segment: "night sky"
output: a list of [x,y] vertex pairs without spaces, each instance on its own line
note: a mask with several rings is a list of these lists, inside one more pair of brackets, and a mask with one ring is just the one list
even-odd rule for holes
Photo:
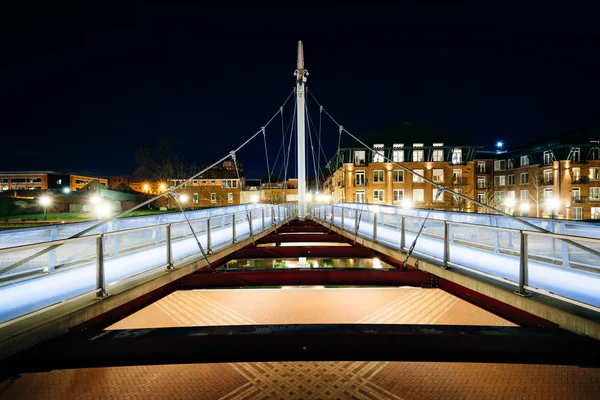
[[[28,169],[89,172],[104,175],[133,173],[135,149],[155,146],[159,140],[170,140],[174,151],[201,165],[222,157],[257,131],[277,110],[294,87],[297,40],[304,41],[309,90],[341,124],[358,136],[410,119],[489,144],[502,139],[509,148],[600,122],[600,37],[593,9],[510,8],[429,2],[400,6],[338,6],[330,8],[281,8],[213,9],[176,2],[82,2],[78,5],[61,5],[56,2],[36,6],[22,2],[0,5],[0,101],[0,170]],[[261,177],[267,173],[261,136],[239,155],[247,166],[247,177]],[[267,129],[270,162],[274,160],[281,142],[281,120],[279,116]],[[327,156],[331,156],[337,144],[337,127],[323,119],[322,133]],[[311,116],[318,122],[318,109],[312,101]],[[284,123],[288,123],[292,108],[285,108]]]

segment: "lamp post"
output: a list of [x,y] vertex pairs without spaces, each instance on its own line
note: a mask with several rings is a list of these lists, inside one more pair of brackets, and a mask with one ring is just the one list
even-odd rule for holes
[[47,219],[47,207],[51,204],[51,200],[49,196],[45,195],[42,195],[40,199],[40,203],[44,208],[44,213],[43,220],[46,221]]
[[502,141],[498,141],[496,145],[498,149],[497,152],[500,153],[502,152],[503,143]]

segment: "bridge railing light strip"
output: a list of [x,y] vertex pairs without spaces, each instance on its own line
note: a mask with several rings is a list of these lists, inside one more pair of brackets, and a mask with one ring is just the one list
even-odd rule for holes
[[[0,303],[5,308],[0,310],[0,322],[46,307],[58,298],[63,301],[73,294],[79,295],[94,289],[91,285],[94,273],[97,278],[96,290],[104,296],[107,287],[114,287],[119,282],[131,281],[136,276],[148,275],[148,273],[167,266],[171,269],[173,263],[198,256],[198,250],[192,237],[186,221],[178,221],[105,233],[98,233],[86,236],[47,242],[33,243],[0,249]],[[198,229],[200,239],[207,249],[215,252],[232,245],[241,240],[287,221],[294,216],[295,203],[277,204],[252,204],[254,212],[249,222],[246,218],[247,214],[235,205],[232,212],[198,218],[189,221]],[[10,271],[7,267],[30,252],[58,244],[64,245],[48,252],[46,256],[37,258],[23,265],[18,270]],[[38,289],[48,293],[46,302],[39,300],[47,295],[34,294]],[[28,306],[27,291],[36,299]],[[60,297],[61,290],[69,294],[64,298]],[[53,277],[52,282],[44,279]]]
[[[549,233],[444,220],[430,220],[413,252],[418,258],[431,261],[445,268],[454,267],[515,285],[517,293],[526,295],[528,288],[535,288],[534,292],[552,296],[577,305],[600,312],[600,293],[596,290],[600,282],[600,258],[569,244],[576,240],[583,241],[600,250],[600,238],[584,237],[554,233]],[[311,217],[323,223],[340,229],[356,237],[376,242],[395,251],[406,252],[424,217],[382,211],[374,205],[334,205],[310,204],[309,208]]]

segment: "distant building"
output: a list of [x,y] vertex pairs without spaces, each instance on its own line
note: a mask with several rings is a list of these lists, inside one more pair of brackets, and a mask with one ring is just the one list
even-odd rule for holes
[[493,203],[504,206],[516,215],[526,216],[580,220],[600,220],[600,126],[594,126],[565,134],[547,141],[536,143],[506,152],[497,152],[494,156],[492,191],[494,196]]
[[342,148],[328,163],[330,175],[324,183],[325,193],[330,194],[333,202],[358,202],[472,212],[492,212],[484,208],[445,192],[436,202],[437,189],[386,159],[397,162],[424,177],[486,205],[517,216],[523,216],[580,220],[600,220],[600,126],[594,126],[513,150],[484,151],[481,146],[462,146],[439,142],[428,142],[414,139],[408,143],[397,140],[391,144],[376,143],[372,145],[373,151],[360,147]]
[[61,173],[52,171],[13,171],[9,172],[0,172],[0,191],[7,191],[12,190],[16,191],[29,190],[45,190],[52,189],[76,191],[79,190],[92,181],[97,181],[107,186],[109,181],[104,178],[88,176],[86,175]]
[[[438,142],[429,143],[419,142],[405,143],[373,144],[373,152],[363,147],[343,148],[329,161],[328,166],[332,173],[323,184],[324,191],[332,196],[332,202],[350,202],[421,207],[432,207],[436,209],[466,211],[472,211],[472,205],[458,197],[445,193],[438,196],[438,189],[424,181],[423,177],[445,186],[454,191],[472,198],[475,194],[476,165],[473,157],[480,147],[465,145],[461,146]],[[412,170],[419,175],[414,175],[392,163],[388,159],[398,163]]]

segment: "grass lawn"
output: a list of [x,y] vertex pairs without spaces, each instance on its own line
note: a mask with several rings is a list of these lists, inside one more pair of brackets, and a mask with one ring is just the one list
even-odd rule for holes
[[[46,217],[46,221],[57,221],[80,220],[90,220],[95,219],[95,215],[92,213],[48,213]],[[35,214],[31,214],[15,215],[7,217],[0,217],[0,220],[16,221],[25,220],[30,221],[32,220],[43,221],[43,213],[39,213]],[[143,216],[161,214],[175,212],[180,212],[177,210],[167,211],[151,210],[145,209],[147,210],[137,210],[125,215],[123,218]]]
[[[66,220],[84,220],[93,218],[93,215],[90,213],[48,213],[46,216],[47,221]],[[34,220],[43,221],[44,215],[43,213],[38,213],[36,214],[32,214],[16,215],[7,217],[3,217],[0,219],[17,220]]]

